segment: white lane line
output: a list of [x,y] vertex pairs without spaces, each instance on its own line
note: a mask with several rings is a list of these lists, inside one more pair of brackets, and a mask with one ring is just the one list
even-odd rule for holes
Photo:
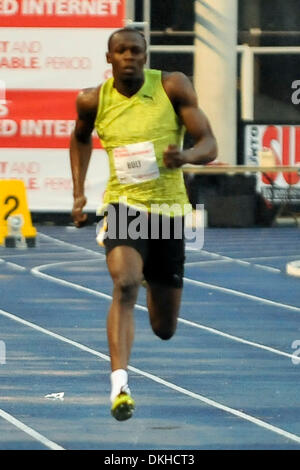
[[202,253],[214,257],[219,257],[221,262],[221,260],[226,260],[234,262],[237,264],[253,267],[266,270],[271,271],[275,273],[283,273],[280,269],[267,266],[259,264],[254,264],[247,261],[222,255],[220,255],[216,253],[209,252],[205,250],[201,250]]
[[182,318],[178,320],[189,325],[206,331],[226,338],[231,340],[251,346],[260,349],[273,353],[278,355],[287,357],[291,359],[295,359],[295,354],[291,354],[268,346],[238,337],[216,329],[200,324],[195,323]]
[[[102,253],[97,252],[96,250],[92,250],[67,242],[63,241],[45,234],[39,232],[38,235],[40,237],[51,241],[57,245],[66,246],[72,247],[74,249],[79,250],[83,252],[92,253],[90,254],[96,255],[102,258],[105,258],[105,255]],[[96,245],[96,240],[95,243]]]
[[186,261],[185,266],[201,266],[210,265],[214,264],[227,263],[231,262],[231,260],[220,259],[218,260],[211,260],[201,261],[187,262]]
[[[249,262],[238,259],[233,258],[222,255],[204,250],[194,249],[192,245],[187,243],[186,246],[187,251],[195,252],[201,252],[209,256],[214,258],[226,260],[238,263],[263,269],[274,272],[280,273],[283,272],[279,269],[271,267],[258,264],[254,264]],[[87,249],[71,243],[63,241],[51,236],[43,234],[39,232],[39,236],[43,238],[48,239],[59,245],[63,245],[75,248],[74,249],[88,252],[94,255],[97,255],[105,259],[105,255],[94,250]]]
[[15,263],[10,262],[6,262],[6,265],[12,268],[13,269],[22,271],[26,271],[27,269],[28,268],[19,265]]
[[10,262],[8,262],[4,259],[0,259],[0,263],[3,264],[5,264],[13,269],[24,271],[28,270],[24,267],[14,263]]
[[[98,260],[83,260],[79,261],[74,261],[54,263],[36,267],[31,270],[32,274],[36,276],[59,284],[65,286],[108,300],[112,300],[112,296],[83,286],[79,284],[73,283],[51,275],[40,272],[40,270],[70,264],[86,262],[98,262]],[[262,344],[243,339],[243,338],[231,335],[225,332],[197,323],[179,317],[178,322],[207,331],[207,332],[219,335],[228,339],[267,351],[273,353],[293,359],[294,355],[267,346]],[[148,312],[147,307],[137,304],[135,306],[136,309]]]
[[184,276],[184,281],[188,283],[196,285],[201,287],[208,288],[226,293],[237,296],[242,297],[262,303],[264,303],[268,305],[272,305],[277,307],[281,307],[290,310],[299,312],[300,308],[292,305],[270,300],[268,299],[243,292],[229,288],[227,288],[208,283],[203,282],[185,277]]
[[244,257],[244,259],[253,261],[256,260],[262,260],[267,259],[265,260],[273,259],[277,259],[296,258],[294,257],[299,258],[299,252],[298,254],[290,255],[286,255],[272,256],[268,256],[250,257]]
[[[112,299],[112,297],[99,291],[96,291],[68,281],[63,280],[57,277],[53,276],[40,272],[45,269],[56,267],[72,263],[90,262],[94,262],[96,260],[82,260],[78,261],[72,261],[52,263],[43,265],[37,266],[31,269],[31,273],[35,275],[49,280],[76,288],[79,290],[85,291],[101,297]],[[184,281],[193,284],[203,287],[209,288],[217,290],[238,296],[244,297],[249,299],[270,305],[281,307],[291,310],[300,311],[300,307],[293,306],[264,298],[233,289],[223,287],[208,283],[206,283],[196,280],[190,278],[184,277]],[[141,307],[146,310],[146,307]]]
[[[55,257],[62,256],[68,256],[72,255],[85,256],[87,255],[85,253],[81,253],[77,251],[72,250],[74,251],[69,250],[71,251],[59,252],[55,252],[51,251],[47,252],[43,251],[43,252],[31,252],[27,254],[22,254],[16,253],[18,254],[3,255],[2,261],[4,262],[8,259],[15,258],[19,259],[20,258],[22,259],[38,257],[38,258],[47,257],[53,258],[55,255]],[[95,254],[94,252],[93,255]],[[1,263],[1,258],[0,261]]]
[[[174,390],[191,398],[193,398],[206,404],[250,422],[269,431],[273,432],[281,436],[289,439],[300,444],[300,437],[268,423],[264,421],[240,411],[222,404],[206,397],[176,385],[159,377],[132,366],[128,366],[128,369],[153,381]],[[110,361],[110,357],[77,342],[32,323],[3,310],[0,308],[0,314],[15,321],[25,325],[38,331],[75,347],[107,361]]]
[[[41,269],[46,269],[53,266],[69,263],[75,263],[74,262],[64,262],[44,265],[35,267],[31,270],[32,274],[45,279],[97,296],[111,300],[111,296],[77,284],[52,276],[40,272]],[[229,339],[272,352],[276,354],[288,357],[295,357],[287,353],[258,343],[257,343],[246,340],[215,329],[180,318],[179,317],[178,321],[210,332],[225,337]],[[296,307],[271,301],[267,299],[261,298],[237,291],[231,289],[221,288],[218,286],[202,283],[198,281],[187,278],[185,278],[185,281],[192,282],[205,287],[223,291],[236,295],[245,296],[253,300],[256,300],[278,306],[298,311],[300,310]],[[138,310],[148,311],[146,307],[139,305],[135,305]],[[220,255],[215,253],[205,252],[217,259]],[[60,242],[60,240],[50,237],[55,242]],[[105,256],[103,256],[101,260],[105,260]],[[68,243],[69,246],[74,246],[70,243]],[[91,252],[97,254],[97,252]]]
[[92,354],[97,356],[106,361],[110,360],[109,356],[94,350],[82,344],[67,338],[63,336],[53,332],[38,325],[28,321],[24,319],[6,311],[0,309],[0,314],[15,321],[33,329],[37,331],[45,334],[59,340],[76,347],[81,350]]
[[39,271],[50,268],[55,268],[59,266],[77,263],[86,262],[84,263],[91,262],[99,262],[99,260],[79,260],[81,261],[76,261],[60,262],[48,264],[43,265],[32,268],[30,272],[34,275],[41,278],[66,286],[73,288],[77,290],[103,298],[107,299],[112,300],[112,296],[83,286],[82,285],[73,283],[69,281],[64,280]]
[[278,273],[283,273],[281,272],[283,271],[278,268],[276,268],[268,266],[257,264],[253,264],[253,266],[258,268],[266,270],[271,272]]
[[258,264],[251,264],[250,262],[250,265],[255,267],[261,269],[272,272],[277,273],[282,273],[282,270],[278,268],[276,268],[269,266]]
[[[0,417],[1,417],[5,420],[13,425],[19,429],[44,445],[48,448],[52,450],[65,450],[64,448],[52,441],[17,419],[8,413],[1,409],[0,410]],[[0,312],[2,313],[1,309]]]

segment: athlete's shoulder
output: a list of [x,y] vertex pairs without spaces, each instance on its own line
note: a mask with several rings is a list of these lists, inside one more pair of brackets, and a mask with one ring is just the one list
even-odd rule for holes
[[192,83],[188,76],[186,75],[182,72],[177,71],[171,72],[166,72],[162,71],[162,82],[164,86],[173,87],[171,88],[180,90],[187,87],[190,88],[192,85]]
[[90,88],[85,88],[80,91],[77,96],[76,101],[76,107],[78,115],[81,119],[95,119],[97,112],[99,104],[99,96],[102,84],[96,87]]
[[158,82],[159,80],[167,92],[180,91],[188,87],[192,87],[192,83],[190,79],[183,73],[178,71],[171,72],[167,72],[162,70],[156,69],[146,69],[145,72],[149,78],[157,81]]
[[98,86],[91,88],[87,88],[83,89],[78,93],[76,101],[76,105],[78,113],[83,116],[92,114],[97,112],[98,107],[99,103],[99,95],[102,84]]
[[192,82],[188,76],[181,72],[163,72],[162,77],[162,83],[166,93],[173,104],[177,113],[178,109],[178,106],[185,105],[197,105],[197,98],[195,90],[193,86]]

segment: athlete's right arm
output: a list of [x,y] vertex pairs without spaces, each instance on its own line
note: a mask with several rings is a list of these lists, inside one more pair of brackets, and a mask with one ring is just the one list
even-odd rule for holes
[[83,214],[83,209],[86,204],[87,200],[84,193],[84,185],[92,150],[92,134],[98,106],[99,87],[84,90],[80,92],[76,100],[77,116],[75,127],[71,135],[70,144],[70,161],[73,184],[73,202],[72,215],[75,226],[79,228],[83,226],[87,219],[87,214]]

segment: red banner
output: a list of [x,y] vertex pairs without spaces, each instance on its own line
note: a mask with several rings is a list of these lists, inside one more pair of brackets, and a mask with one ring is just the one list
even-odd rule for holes
[[[0,113],[2,117],[0,120],[0,147],[13,148],[68,148],[70,143],[70,135],[72,131],[76,117],[76,113],[75,102],[78,90],[7,90],[6,95],[6,103],[0,105]],[[94,143],[94,147],[100,148],[99,139],[95,136]]]
[[0,0],[0,27],[32,27],[55,28],[59,27],[68,28],[118,28],[123,27],[125,2],[120,0]]
[[[72,179],[69,156],[70,136],[75,124],[76,116],[76,98],[80,89],[96,87],[111,75],[111,65],[106,62],[107,42],[113,31],[125,25],[125,0],[0,0],[0,179],[18,178],[25,182],[28,195],[30,210],[40,210],[70,211],[73,203],[72,194]],[[93,141],[95,158],[91,158],[86,181],[87,209],[94,211],[100,205],[108,177],[109,168],[106,154],[101,147],[99,139],[95,134]]]

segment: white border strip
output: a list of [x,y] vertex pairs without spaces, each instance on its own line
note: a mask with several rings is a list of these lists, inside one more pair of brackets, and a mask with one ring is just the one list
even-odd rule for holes
[[[283,437],[291,440],[300,444],[300,437],[245,413],[217,402],[206,397],[183,388],[152,374],[143,371],[137,368],[128,365],[128,369],[153,381],[174,390],[191,398],[195,399],[215,408],[233,415],[252,423],[267,430],[275,433]],[[0,310],[0,314],[15,321],[30,327],[40,332],[83,350],[109,362],[110,360],[109,356],[108,356],[74,341],[53,332],[23,319],[1,309]]]
[[[0,417],[1,417],[8,422],[16,427],[36,440],[40,442],[47,447],[52,450],[65,450],[64,448],[52,441],[47,438],[33,429],[17,419],[8,413],[1,409],[0,410]],[[4,312],[0,310],[0,313]]]

